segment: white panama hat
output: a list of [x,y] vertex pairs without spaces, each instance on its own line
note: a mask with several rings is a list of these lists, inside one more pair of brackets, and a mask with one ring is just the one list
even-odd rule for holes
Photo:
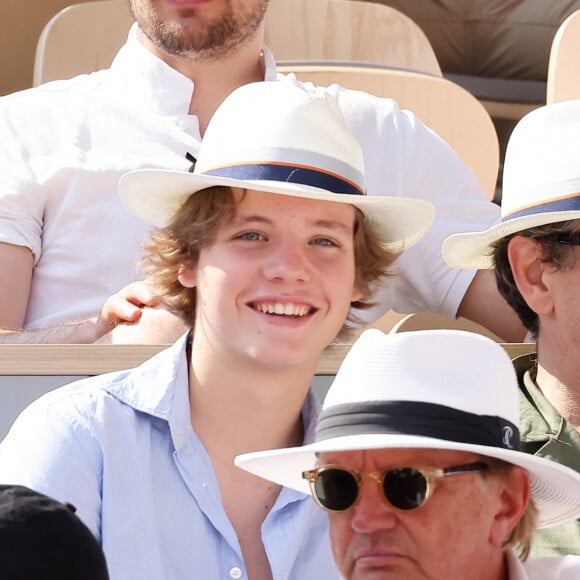
[[434,208],[429,202],[410,198],[366,195],[362,149],[348,129],[336,100],[322,89],[310,92],[290,84],[275,81],[246,84],[232,92],[214,114],[205,132],[193,173],[150,169],[131,171],[120,178],[119,187],[120,198],[131,213],[158,227],[166,226],[176,211],[192,193],[214,186],[230,186],[312,199],[352,204],[362,211],[387,248],[403,249],[415,243],[430,226],[434,218]]
[[302,472],[316,467],[318,452],[395,448],[457,450],[493,457],[525,468],[530,474],[532,495],[539,510],[539,527],[547,527],[580,517],[580,474],[558,463],[519,451],[519,396],[515,371],[507,354],[500,345],[484,336],[463,331],[441,330],[411,332],[389,335],[373,328],[362,333],[345,358],[325,399],[317,428],[316,442],[300,447],[254,452],[238,456],[235,460],[237,466],[263,478],[309,494],[309,485],[301,476]]
[[529,113],[517,124],[508,142],[504,165],[500,222],[485,231],[453,234],[445,240],[442,247],[443,256],[449,265],[456,268],[489,269],[494,267],[492,256],[492,244],[509,235],[534,227],[570,220],[580,219],[580,109],[580,99],[544,106]]

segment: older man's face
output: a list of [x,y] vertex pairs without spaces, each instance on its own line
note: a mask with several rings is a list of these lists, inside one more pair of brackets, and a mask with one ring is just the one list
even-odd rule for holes
[[129,0],[131,11],[145,34],[153,44],[168,54],[197,61],[211,61],[230,53],[255,34],[263,20],[268,0]]
[[[363,477],[358,504],[342,512],[328,512],[332,550],[336,564],[343,578],[347,580],[362,579],[442,579],[473,580],[483,578],[501,579],[504,565],[501,544],[497,545],[498,521],[497,515],[502,509],[502,483],[495,477],[484,476],[480,471],[438,478],[433,495],[419,508],[406,511],[394,509],[385,502],[377,482],[370,477]],[[329,453],[321,454],[320,465],[335,464],[351,468],[363,473],[376,472],[397,467],[430,467],[443,468],[478,461],[478,457],[469,453],[446,451],[396,449]]]

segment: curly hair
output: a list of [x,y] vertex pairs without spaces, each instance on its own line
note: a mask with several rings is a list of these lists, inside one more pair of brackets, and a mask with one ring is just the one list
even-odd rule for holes
[[[154,231],[149,241],[142,245],[146,252],[141,262],[143,270],[162,301],[169,310],[178,316],[190,327],[194,328],[196,311],[196,288],[184,287],[177,278],[183,269],[196,266],[201,250],[212,245],[221,226],[234,218],[238,204],[232,188],[218,186],[203,190],[192,195],[183,203],[167,226]],[[388,269],[402,251],[387,250],[382,244],[379,237],[366,220],[363,213],[356,208],[356,219],[354,236],[355,284],[362,294],[362,299],[352,303],[352,307],[341,333],[346,332],[359,321],[352,308],[363,309],[373,307],[372,296],[377,284],[384,278],[390,276]]]
[[508,256],[508,247],[511,240],[518,235],[536,240],[541,244],[542,252],[541,262],[553,265],[556,270],[564,270],[572,268],[575,262],[574,250],[569,245],[561,244],[554,238],[555,234],[575,232],[580,220],[571,220],[563,222],[553,223],[524,230],[505,237],[497,241],[493,246],[493,256],[496,284],[499,292],[514,310],[527,330],[532,334],[533,338],[537,338],[539,327],[539,320],[537,315],[528,305],[519,291],[515,282]]

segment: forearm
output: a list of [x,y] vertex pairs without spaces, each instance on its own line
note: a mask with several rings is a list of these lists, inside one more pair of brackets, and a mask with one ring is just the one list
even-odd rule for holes
[[[106,300],[99,314],[89,318],[69,322],[43,329],[8,328],[6,324],[0,330],[0,344],[82,344],[98,342],[109,343],[137,343],[172,342],[186,330],[185,325],[169,312],[153,308],[158,302],[144,282],[135,282],[126,286]],[[142,312],[146,312],[145,320],[141,323]],[[115,328],[115,334],[111,334]]]
[[479,270],[475,275],[458,309],[457,316],[462,316],[487,328],[507,342],[524,342],[526,335],[526,330],[514,311],[498,292],[493,272],[489,270]]
[[84,344],[94,342],[106,333],[107,329],[97,322],[97,317],[85,319],[71,322],[52,327],[40,329],[0,329],[0,344],[71,344],[75,343]]

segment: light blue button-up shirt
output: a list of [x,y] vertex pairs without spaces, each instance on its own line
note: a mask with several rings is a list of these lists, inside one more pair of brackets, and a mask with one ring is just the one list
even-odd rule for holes
[[[210,459],[191,426],[188,393],[187,363],[184,338],[136,369],[91,378],[57,389],[34,402],[17,420],[0,447],[0,482],[22,484],[76,506],[78,514],[102,543],[112,580],[165,580],[247,578],[242,552],[235,532],[222,506],[218,483]],[[262,537],[275,579],[318,580],[337,579],[328,542],[326,516],[307,495],[284,488],[262,525]],[[312,440],[317,412],[315,398],[310,394],[303,411],[307,430],[306,441]]]

